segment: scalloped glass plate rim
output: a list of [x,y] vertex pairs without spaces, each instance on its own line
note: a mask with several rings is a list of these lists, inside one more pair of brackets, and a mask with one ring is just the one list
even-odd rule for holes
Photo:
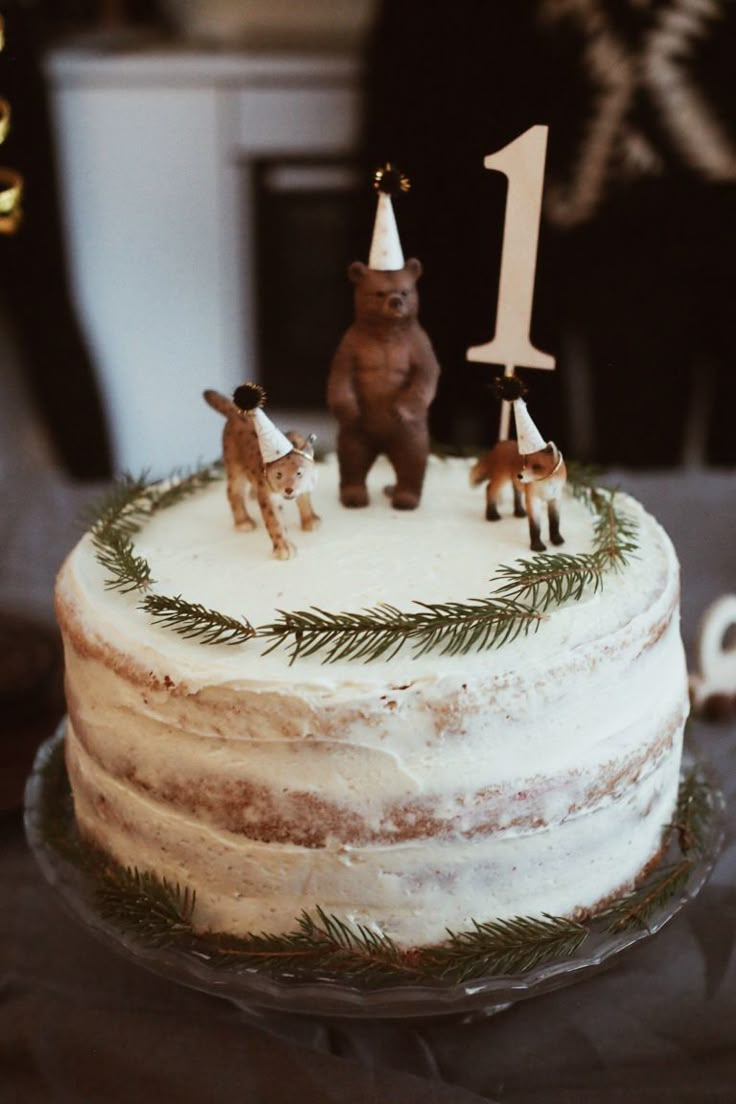
[[[723,842],[723,794],[711,784],[711,816],[704,853],[696,862],[685,887],[655,913],[647,927],[610,935],[591,933],[577,952],[565,959],[545,962],[520,975],[490,975],[460,983],[436,981],[365,988],[345,984],[331,977],[303,979],[276,978],[251,966],[232,971],[210,965],[205,957],[184,949],[149,947],[104,919],[95,906],[92,879],[68,859],[59,854],[43,836],[39,825],[41,798],[48,795],[43,770],[64,735],[64,723],[40,748],[26,786],[25,825],[29,845],[47,881],[58,891],[68,911],[106,945],[153,972],[181,984],[252,1007],[317,1016],[337,1015],[358,1018],[420,1018],[458,1014],[503,1007],[520,1000],[566,986],[605,967],[617,955],[656,934],[700,891],[712,869]],[[687,749],[683,754],[681,777],[699,762]]]

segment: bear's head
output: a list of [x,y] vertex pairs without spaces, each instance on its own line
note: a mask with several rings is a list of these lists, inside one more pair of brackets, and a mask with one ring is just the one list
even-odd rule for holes
[[372,324],[397,324],[414,321],[418,311],[418,298],[416,283],[422,273],[421,262],[411,257],[400,270],[386,271],[372,269],[357,260],[349,266],[348,275],[355,288],[355,316],[357,321]]

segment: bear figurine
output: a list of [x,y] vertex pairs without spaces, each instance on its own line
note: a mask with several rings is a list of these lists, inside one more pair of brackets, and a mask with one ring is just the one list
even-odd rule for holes
[[385,454],[395,470],[395,485],[389,489],[393,508],[407,510],[416,508],[420,500],[429,449],[428,409],[435,395],[440,370],[430,340],[418,320],[418,295],[416,285],[422,271],[421,263],[412,257],[398,270],[378,270],[355,260],[347,271],[354,288],[354,321],[343,337],[332,360],[327,387],[327,404],[339,424],[337,447],[340,475],[340,500],[345,507],[362,507],[368,504],[366,477],[378,454]]

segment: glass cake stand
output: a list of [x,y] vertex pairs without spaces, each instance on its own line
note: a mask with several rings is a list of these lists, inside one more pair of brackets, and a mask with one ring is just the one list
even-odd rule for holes
[[[302,978],[274,977],[253,967],[224,970],[209,963],[206,953],[182,948],[153,948],[102,916],[96,902],[95,885],[91,875],[60,851],[43,828],[49,814],[70,828],[74,821],[68,782],[54,778],[46,768],[63,740],[63,725],[40,749],[26,787],[25,824],[28,841],[46,879],[60,895],[65,906],[92,934],[118,953],[159,975],[207,993],[229,999],[250,1012],[266,1010],[323,1018],[422,1020],[444,1017],[472,1019],[498,1012],[521,1000],[568,986],[600,970],[626,950],[656,934],[703,888],[723,843],[723,796],[717,788],[710,786],[703,847],[683,888],[652,915],[647,926],[615,934],[591,933],[576,953],[562,960],[548,961],[518,976],[485,976],[461,983],[437,981],[388,985],[380,988],[364,988],[327,977]],[[697,763],[687,752],[683,759],[683,775]]]

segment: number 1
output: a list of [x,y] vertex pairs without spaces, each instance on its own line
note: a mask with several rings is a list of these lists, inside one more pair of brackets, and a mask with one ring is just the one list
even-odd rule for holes
[[537,349],[530,341],[530,331],[548,128],[539,124],[532,127],[499,151],[486,157],[484,163],[486,168],[504,173],[509,181],[502,251],[495,336],[492,341],[467,349],[467,359],[473,361],[505,365],[505,374],[512,375],[516,366],[541,369],[552,369],[556,366],[554,357]]

